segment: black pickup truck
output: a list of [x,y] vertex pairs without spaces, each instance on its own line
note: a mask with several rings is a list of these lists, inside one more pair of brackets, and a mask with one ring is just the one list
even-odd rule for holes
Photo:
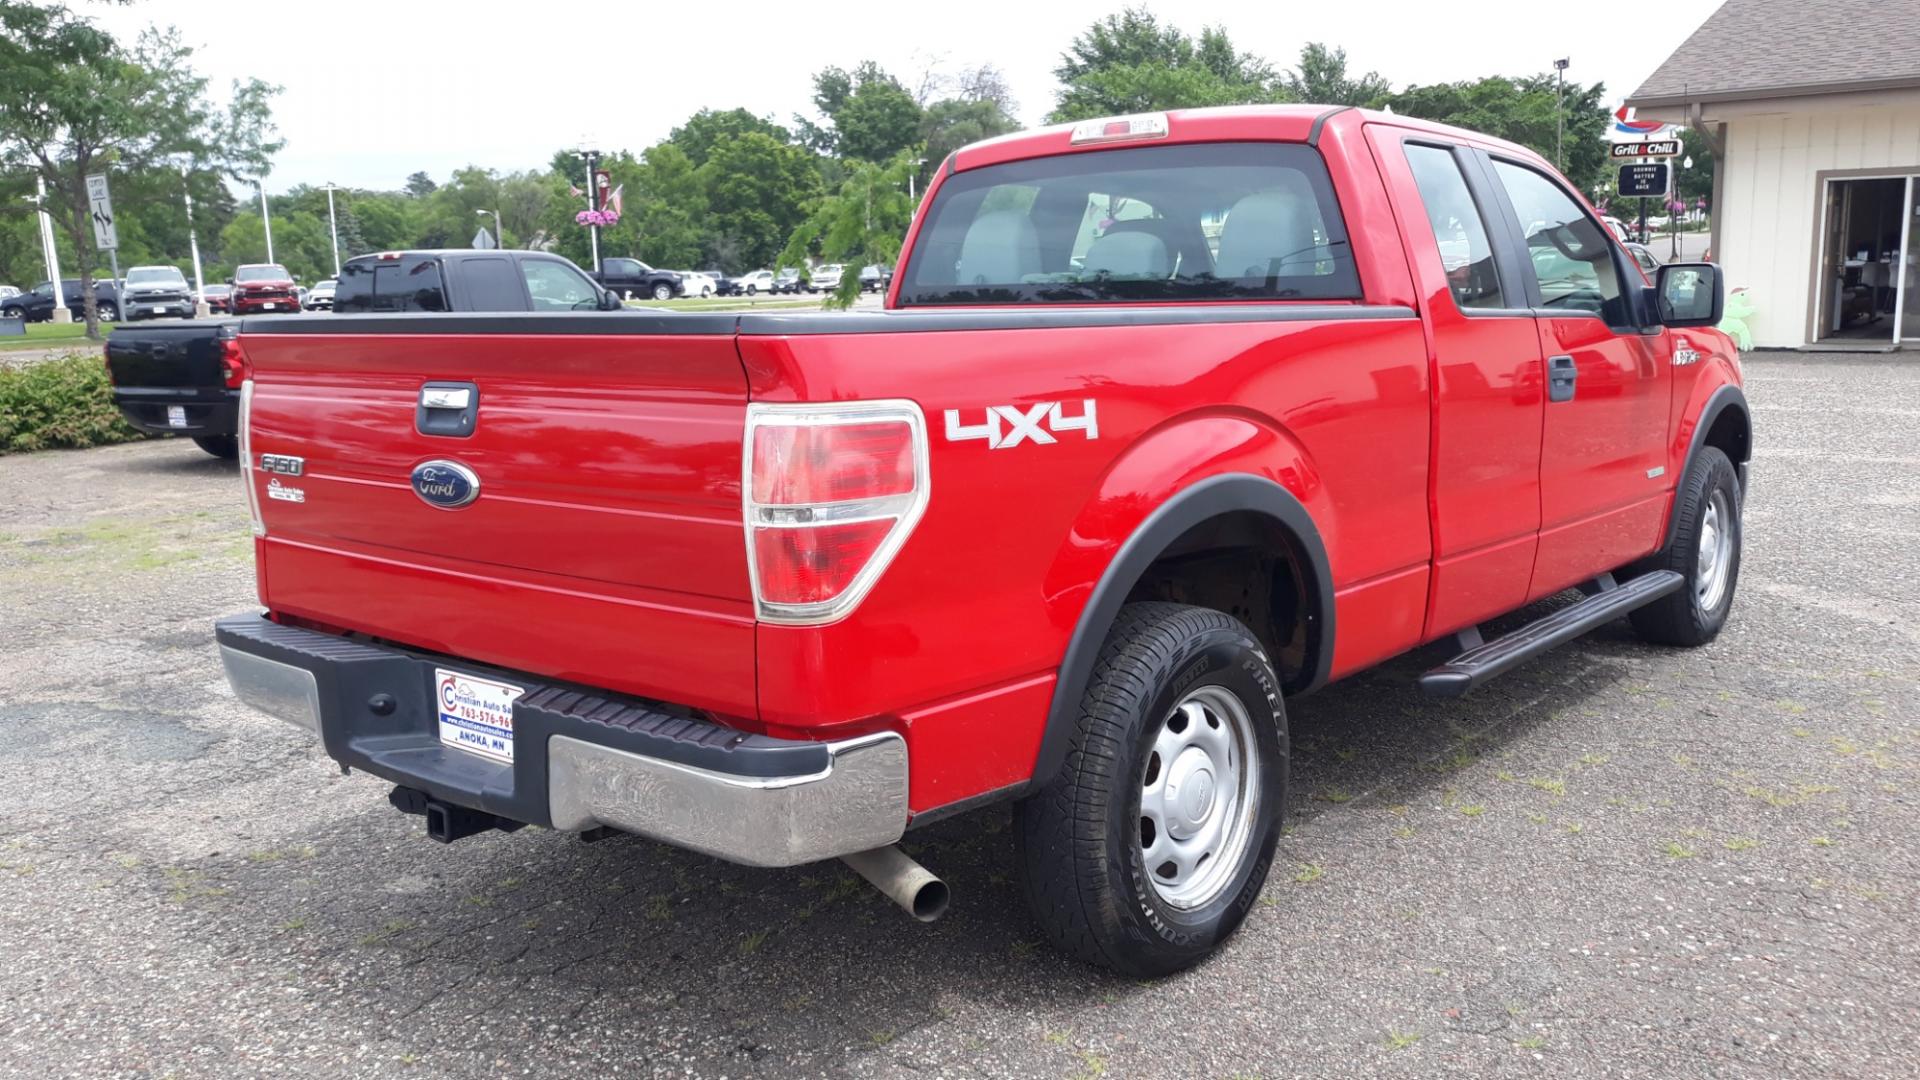
[[660,301],[671,299],[683,291],[684,286],[680,275],[671,271],[656,269],[636,259],[615,257],[601,259],[601,271],[593,276],[601,285],[624,298],[649,298]]
[[[332,310],[342,313],[623,311],[619,297],[595,284],[584,271],[562,257],[540,252],[500,250],[395,251],[356,257],[342,264]],[[329,319],[329,313],[118,325],[109,336],[105,350],[115,403],[133,425],[147,432],[188,435],[205,451],[227,459],[237,456],[237,404],[248,366],[235,338],[243,321],[250,326],[260,320]]]

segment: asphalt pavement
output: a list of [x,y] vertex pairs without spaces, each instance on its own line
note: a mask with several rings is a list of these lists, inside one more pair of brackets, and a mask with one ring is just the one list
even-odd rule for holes
[[1438,653],[1414,654],[1290,705],[1296,753],[1288,833],[1262,900],[1236,940],[1200,969],[1153,984],[1118,979],[1050,953],[1023,913],[1004,808],[912,833],[911,850],[953,885],[953,913],[931,927],[912,922],[837,863],[776,872],[738,868],[628,837],[594,844],[536,829],[439,846],[386,804],[384,782],[340,771],[289,726],[242,709],[227,693],[210,637],[214,617],[254,608],[250,541],[235,469],[178,440],[0,459],[0,1076],[606,1077],[611,1075],[972,1077],[1523,1076],[1578,1077],[1904,1077],[1920,1064],[1920,580],[1920,357],[1762,355],[1748,362],[1757,436],[1743,570],[1733,620],[1716,644],[1690,652],[1648,647],[1616,623],[1456,703],[1424,700],[1412,680]]

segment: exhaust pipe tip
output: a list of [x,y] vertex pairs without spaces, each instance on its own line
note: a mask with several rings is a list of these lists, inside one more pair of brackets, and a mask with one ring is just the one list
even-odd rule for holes
[[950,889],[943,880],[933,878],[921,886],[913,896],[912,903],[908,910],[918,921],[930,923],[939,919],[946,913],[950,900]]
[[923,922],[933,922],[945,914],[950,904],[950,890],[946,883],[918,863],[896,845],[843,856],[843,861],[914,918]]

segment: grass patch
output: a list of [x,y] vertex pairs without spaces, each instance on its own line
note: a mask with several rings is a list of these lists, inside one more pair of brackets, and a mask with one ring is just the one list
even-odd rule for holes
[[1482,815],[1486,812],[1486,806],[1479,804],[1468,804],[1463,805],[1458,808],[1461,814],[1470,818],[1476,818]]
[[85,341],[85,322],[62,324],[45,322],[26,324],[25,336],[0,338],[0,352],[38,350],[58,347],[63,344],[82,345]]
[[125,421],[111,399],[111,385],[98,355],[75,354],[17,368],[0,369],[0,454],[60,448],[79,448],[138,440],[147,437]]
[[1726,850],[1736,852],[1750,850],[1758,846],[1759,842],[1756,838],[1736,837],[1723,841],[1723,846]]
[[1404,1033],[1390,1030],[1384,1040],[1385,1047],[1391,1051],[1397,1051],[1414,1045],[1423,1037],[1421,1033]]
[[1696,852],[1677,841],[1669,841],[1660,851],[1672,859],[1689,859],[1695,857]]
[[1324,875],[1324,868],[1317,864],[1303,864],[1301,868],[1296,874],[1294,880],[1298,883],[1305,884],[1320,880]]

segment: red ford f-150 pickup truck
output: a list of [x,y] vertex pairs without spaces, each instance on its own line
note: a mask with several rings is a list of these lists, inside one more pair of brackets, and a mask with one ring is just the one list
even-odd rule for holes
[[[1150,114],[1033,131],[962,148],[942,165],[915,218],[883,312],[782,314],[435,314],[244,320],[240,435],[264,614],[221,620],[216,637],[239,697],[315,734],[333,759],[395,783],[391,801],[447,841],[484,829],[624,830],[741,863],[776,867],[842,857],[919,916],[938,914],[945,886],[893,846],[909,827],[1013,799],[1034,918],[1053,942],[1093,962],[1147,975],[1192,965],[1237,927],[1267,878],[1288,794],[1287,700],[1420,645],[1452,639],[1457,654],[1419,679],[1433,695],[1458,695],[1523,660],[1622,615],[1653,642],[1700,646],[1722,629],[1736,588],[1750,428],[1737,353],[1717,329],[1723,286],[1711,265],[1666,265],[1650,283],[1576,192],[1531,151],[1469,132],[1359,110],[1285,106]],[[1521,608],[1541,613],[1508,635],[1483,641],[1478,625]]]

